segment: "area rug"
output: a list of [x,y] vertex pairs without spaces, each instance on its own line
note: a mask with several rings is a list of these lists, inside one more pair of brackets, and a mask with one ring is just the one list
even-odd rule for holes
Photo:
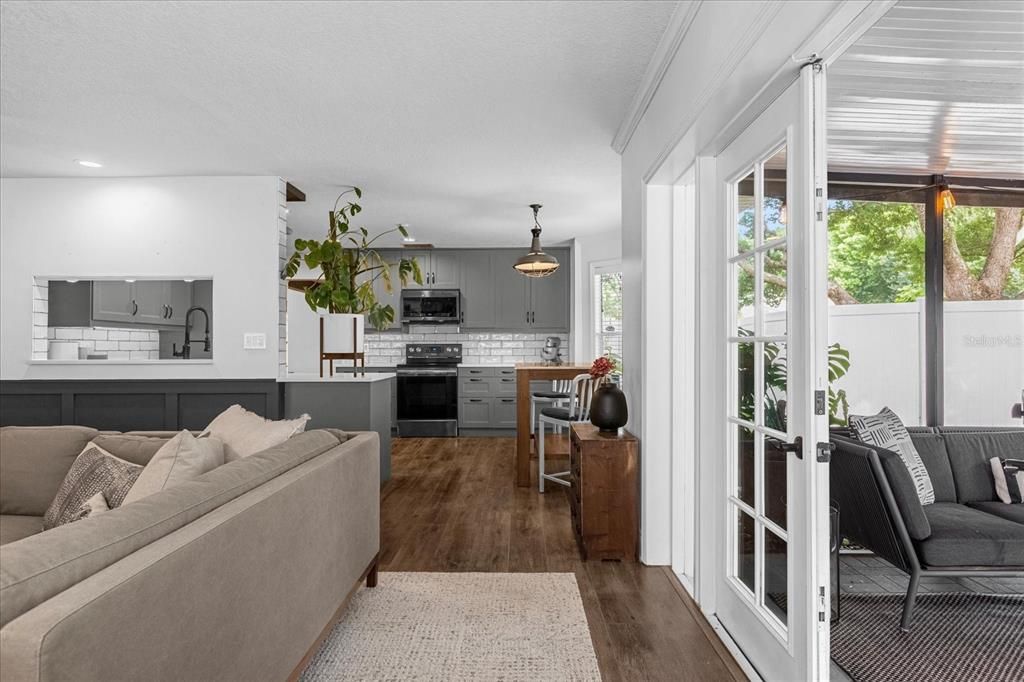
[[377,588],[361,588],[302,675],[303,682],[371,680],[471,680],[594,681],[601,679],[577,582],[573,573],[447,573],[381,572]]
[[1024,595],[996,595],[961,593],[918,594],[910,632],[905,634],[899,629],[903,600],[903,595],[847,594],[842,597],[840,621],[831,627],[831,654],[834,661],[858,682],[895,681],[983,680],[990,682],[1024,679]]

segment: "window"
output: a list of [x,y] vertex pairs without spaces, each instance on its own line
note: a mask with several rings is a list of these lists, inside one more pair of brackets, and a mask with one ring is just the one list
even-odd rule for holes
[[617,362],[621,362],[622,348],[622,280],[621,263],[592,267],[592,281],[594,336],[594,344],[593,349],[595,357],[605,355],[610,357]]

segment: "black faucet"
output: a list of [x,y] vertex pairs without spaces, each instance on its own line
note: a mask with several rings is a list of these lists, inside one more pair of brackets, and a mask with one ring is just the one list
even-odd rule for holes
[[199,306],[193,306],[187,310],[185,320],[185,337],[183,346],[180,352],[176,349],[176,344],[172,344],[172,356],[184,359],[189,359],[191,352],[191,342],[190,338],[191,322],[191,317],[194,312],[198,311],[203,313],[205,320],[204,345],[204,351],[210,351],[210,324],[208,312],[203,308]]

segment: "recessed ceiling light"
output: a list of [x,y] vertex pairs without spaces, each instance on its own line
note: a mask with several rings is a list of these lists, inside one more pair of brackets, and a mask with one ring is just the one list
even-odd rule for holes
[[102,164],[94,161],[84,160],[75,160],[80,165],[84,167],[91,168],[101,168]]
[[124,281],[127,283],[134,283],[137,281],[134,279],[125,279]]

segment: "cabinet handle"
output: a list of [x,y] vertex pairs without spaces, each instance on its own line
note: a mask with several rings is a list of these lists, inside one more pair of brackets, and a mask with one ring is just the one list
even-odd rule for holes
[[133,306],[132,316],[136,315],[138,310],[138,305],[134,298],[132,302]]
[[482,379],[476,378],[470,378],[470,381],[473,382],[477,382],[482,381]]
[[482,399],[470,399],[469,402],[472,402],[477,403],[482,402]]
[[173,318],[173,306],[168,306],[169,312],[168,311],[168,316],[169,320],[172,316]]

